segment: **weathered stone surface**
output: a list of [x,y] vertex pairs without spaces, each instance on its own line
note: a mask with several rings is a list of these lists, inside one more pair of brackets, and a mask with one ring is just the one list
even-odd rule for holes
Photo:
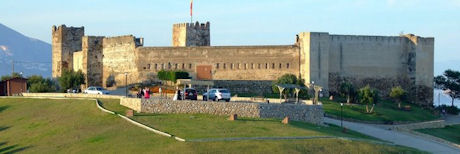
[[232,114],[230,115],[228,120],[233,121],[238,119],[238,118],[237,114]]
[[126,117],[133,117],[134,115],[134,114],[133,110],[129,109],[130,110],[126,110]]
[[323,110],[321,105],[288,104],[277,104],[234,102],[218,102],[196,101],[191,101],[187,100],[181,101],[175,101],[168,99],[147,99],[121,98],[121,105],[125,106],[134,110],[147,113],[187,113],[191,114],[198,113],[202,113],[218,115],[227,115],[236,114],[242,117],[267,118],[273,118],[282,119],[286,117],[286,116],[293,120],[307,122],[315,124],[321,124],[323,120]]
[[[232,92],[257,93],[267,93],[270,89],[268,83],[287,73],[296,75],[306,83],[314,83],[323,87],[323,93],[327,96],[329,91],[335,92],[341,80],[350,80],[359,86],[369,84],[386,93],[390,87],[399,85],[408,90],[411,98],[420,104],[430,106],[432,102],[433,76],[434,38],[425,38],[413,35],[389,36],[333,35],[328,33],[308,32],[303,32],[298,35],[295,44],[290,45],[240,46],[210,46],[210,24],[191,23],[187,24],[177,24],[173,26],[173,47],[143,47],[143,39],[131,35],[115,37],[104,37],[84,36],[84,28],[78,28],[61,26],[53,28],[53,77],[59,77],[62,69],[81,69],[87,76],[87,85],[119,86],[153,80],[159,70],[183,70],[188,72],[194,80],[199,74],[216,81],[218,87],[229,88]],[[212,70],[197,71],[205,66]]]
[[200,46],[210,46],[210,24],[209,22],[205,23],[201,23],[198,22],[194,23],[186,23],[174,24],[173,27],[173,43],[172,43],[174,47],[179,47]]

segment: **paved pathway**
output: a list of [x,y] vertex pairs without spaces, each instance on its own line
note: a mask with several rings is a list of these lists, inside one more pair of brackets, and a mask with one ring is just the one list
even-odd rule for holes
[[445,119],[446,125],[453,125],[460,124],[460,115],[447,115]]
[[[414,135],[409,133],[384,129],[373,125],[358,123],[353,122],[343,121],[343,126],[349,129],[371,136],[387,141],[389,141],[399,145],[407,146],[432,153],[447,154],[460,154],[460,149],[429,139]],[[340,120],[333,119],[324,117],[324,122],[340,126]]]

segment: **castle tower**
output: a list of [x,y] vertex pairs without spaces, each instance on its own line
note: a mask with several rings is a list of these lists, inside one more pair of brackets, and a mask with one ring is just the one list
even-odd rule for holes
[[179,47],[200,46],[210,46],[210,24],[208,21],[205,25],[205,23],[201,23],[198,22],[194,23],[184,23],[174,24],[173,27],[173,38],[172,43],[174,47]]
[[73,52],[82,50],[82,38],[84,35],[84,27],[66,27],[64,24],[58,27],[54,26],[52,28],[52,78],[60,77],[63,69],[67,69],[72,70],[73,68]]

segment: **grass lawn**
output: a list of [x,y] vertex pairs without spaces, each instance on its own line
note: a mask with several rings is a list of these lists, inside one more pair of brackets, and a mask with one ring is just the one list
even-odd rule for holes
[[447,126],[444,128],[424,129],[416,130],[416,131],[434,136],[441,138],[454,143],[459,144],[460,144],[460,125],[454,125],[450,126]]
[[[411,111],[406,111],[398,109],[397,104],[390,101],[383,101],[375,105],[373,113],[365,113],[366,109],[365,110],[365,105],[361,105],[357,104],[348,105],[344,102],[343,111],[343,117],[346,119],[353,119],[363,121],[376,122],[381,123],[389,121],[398,122],[414,122],[434,120],[438,119],[440,117],[433,114],[429,111],[415,105],[411,105]],[[341,111],[340,107],[340,103],[326,99],[322,99],[323,107],[325,113],[331,115],[335,116],[340,117]],[[403,106],[407,104],[402,104]]]
[[[118,117],[101,111],[96,107],[94,101],[80,100],[19,99],[18,99],[9,98],[0,100],[0,153],[16,152],[33,153],[180,153],[300,153],[408,153],[419,153],[420,151],[405,147],[374,144],[360,141],[351,141],[336,139],[288,140],[266,141],[236,141],[214,142],[179,142],[153,133],[133,125]],[[254,132],[261,134],[274,135],[285,127],[289,127],[283,135],[295,134],[297,130],[304,134],[318,135],[322,134],[335,135],[340,134],[335,127],[323,128],[315,128],[315,126],[301,123],[293,123],[287,126],[281,124],[277,121],[253,121],[249,119],[241,122],[248,127],[255,127],[260,124],[264,127],[281,127],[279,128],[264,128],[273,130],[264,133]],[[192,116],[202,119],[219,119],[224,117],[214,117],[205,115],[169,115],[180,119],[186,119]],[[108,108],[118,108],[119,111],[124,112],[123,108],[116,105],[114,100],[103,100],[104,106]],[[178,124],[176,126],[191,127],[190,131],[199,130],[201,122],[197,120],[197,124],[191,123],[187,125]],[[167,117],[168,115],[157,115],[151,116],[144,114],[138,114],[138,117],[150,117],[155,120],[159,117]],[[358,134],[349,134],[351,137],[368,138]],[[246,133],[260,128],[247,128]],[[220,131],[207,128],[209,132],[218,132]],[[220,128],[208,123],[210,128]],[[164,118],[160,121],[171,123]],[[215,125],[223,124],[217,121]],[[230,123],[238,122],[226,121]],[[176,120],[172,117],[171,121]],[[245,129],[237,128],[242,131]],[[237,132],[228,132],[233,134]]]

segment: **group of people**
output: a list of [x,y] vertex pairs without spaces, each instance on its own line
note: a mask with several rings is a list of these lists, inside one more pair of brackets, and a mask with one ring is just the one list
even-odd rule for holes
[[142,87],[137,94],[137,98],[142,98],[149,99],[150,97],[150,89],[146,87],[142,89]]

